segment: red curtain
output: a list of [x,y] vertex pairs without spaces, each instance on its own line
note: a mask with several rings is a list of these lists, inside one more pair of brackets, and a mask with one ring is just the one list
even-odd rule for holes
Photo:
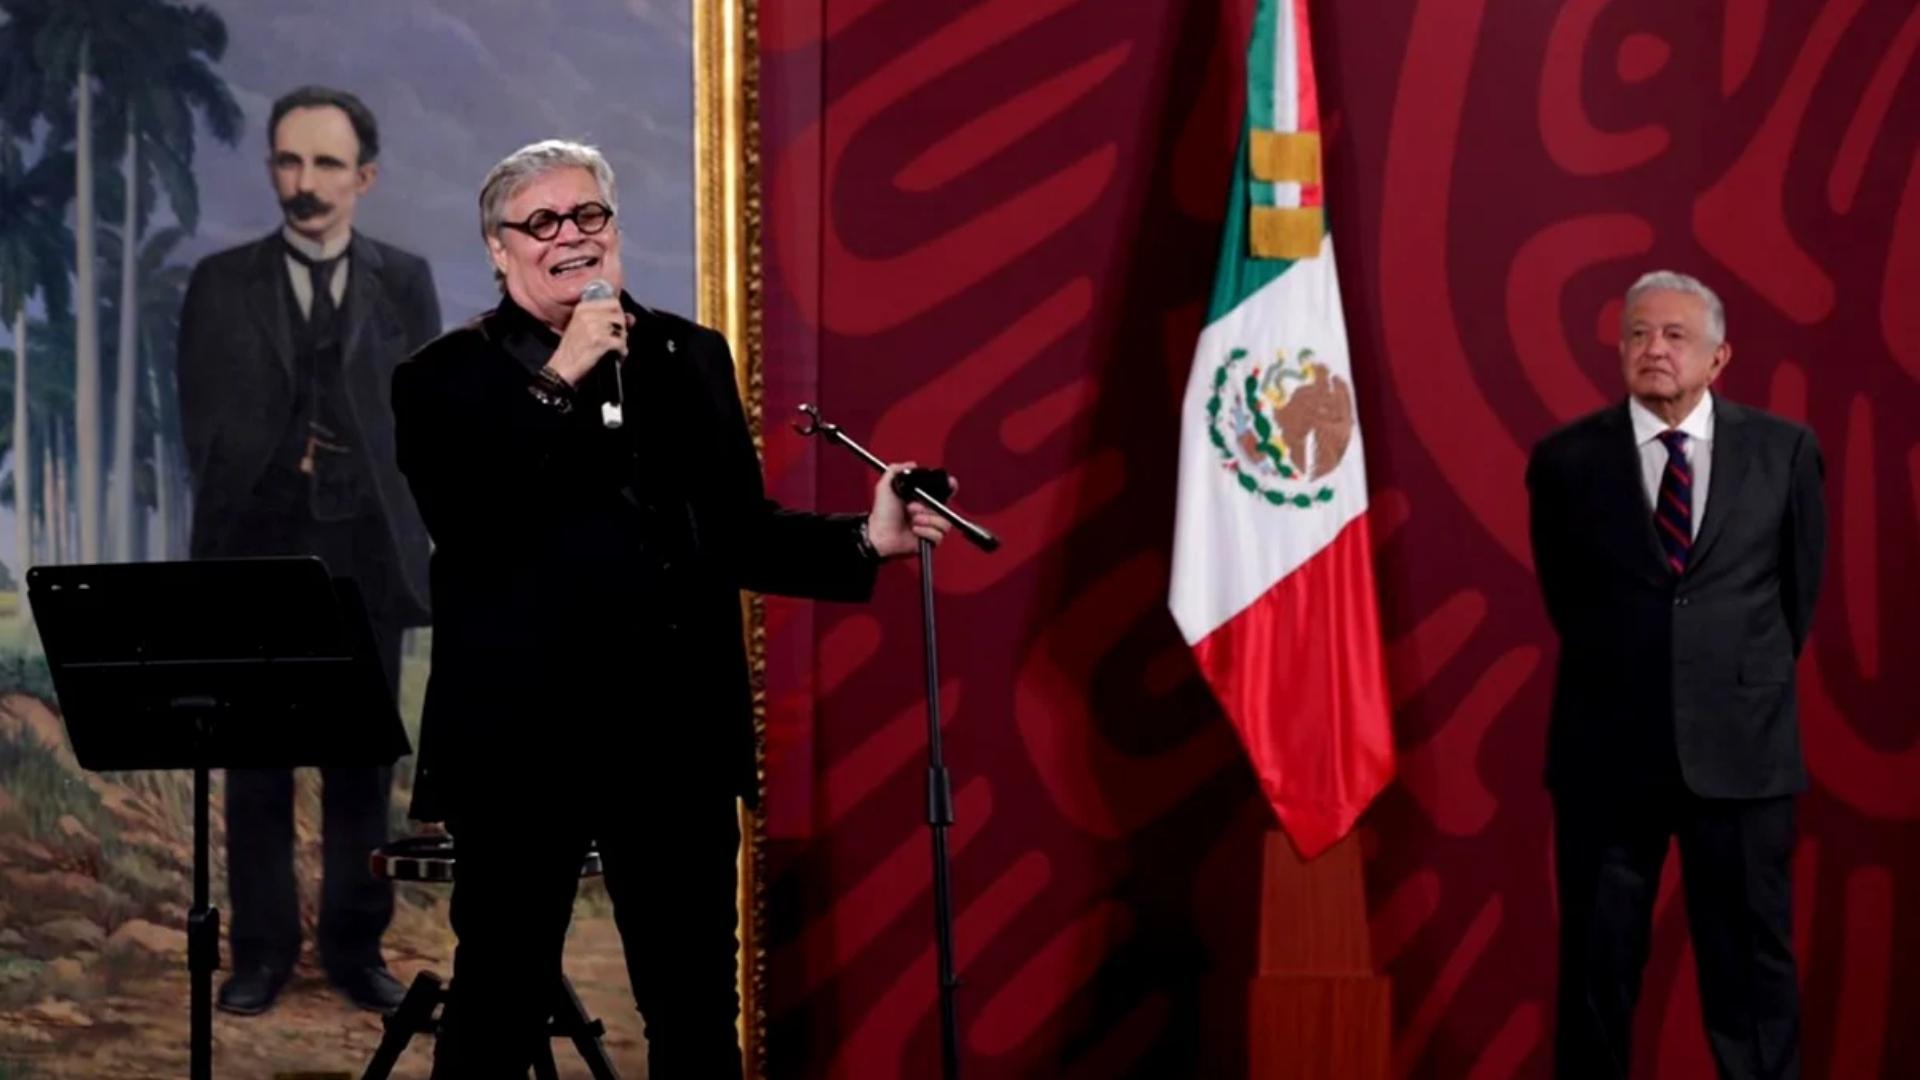
[[[1541,751],[1554,646],[1527,565],[1521,469],[1527,447],[1555,425],[1617,397],[1617,298],[1640,271],[1665,266],[1699,274],[1726,298],[1735,357],[1721,391],[1812,424],[1826,449],[1834,551],[1801,685],[1813,790],[1802,801],[1797,906],[1810,1075],[1870,1076],[1920,1058],[1920,977],[1893,964],[1920,930],[1920,764],[1914,703],[1920,694],[1920,322],[1920,16],[1906,0],[1688,5],[1652,0],[1390,0],[1316,8],[1330,215],[1341,258],[1377,515],[1375,540],[1403,778],[1363,820],[1376,956],[1394,982],[1395,1062],[1416,1077],[1546,1076],[1554,941]],[[964,1053],[983,1076],[1210,1076],[1236,1068],[1253,946],[1260,834],[1272,824],[1164,609],[1178,403],[1212,270],[1234,139],[1248,3],[985,0],[964,6],[873,0],[762,3],[768,470],[782,499],[837,508],[864,504],[870,479],[856,463],[786,433],[792,405],[808,400],[886,455],[947,464],[962,478],[961,499],[1009,541],[991,558],[952,544],[938,558],[949,749],[960,821],[953,836]],[[924,814],[917,591],[910,569],[891,568],[873,606],[770,605],[772,1052],[777,1076],[925,1077],[938,1057]],[[1709,1073],[1674,880],[1659,907],[1635,1075],[1687,1077]]]

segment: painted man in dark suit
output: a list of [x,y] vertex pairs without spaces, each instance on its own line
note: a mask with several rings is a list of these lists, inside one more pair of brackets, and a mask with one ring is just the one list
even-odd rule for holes
[[[260,240],[210,256],[195,267],[183,312],[179,353],[181,414],[195,490],[191,553],[197,558],[295,554],[320,556],[335,575],[354,579],[367,606],[390,685],[397,692],[401,634],[426,622],[426,533],[396,467],[389,385],[394,366],[440,330],[436,292],[425,260],[353,231],[356,204],[377,179],[378,132],[372,113],[351,93],[306,86],[279,99],[270,112],[268,173],[284,214],[284,226]],[[300,926],[293,858],[293,788],[290,770],[229,770],[226,790],[233,974],[220,990],[219,1005],[230,1013],[253,1014],[270,1008],[298,959]],[[404,992],[385,967],[378,945],[393,912],[391,886],[369,874],[368,853],[388,838],[390,769],[367,767],[323,770],[324,872],[318,931],[319,954],[333,984],[363,1008],[390,1010]]]
[[1795,794],[1807,787],[1796,714],[1795,665],[1811,625],[1825,543],[1822,458],[1811,430],[1709,392],[1731,357],[1721,302],[1693,277],[1660,271],[1644,276],[1627,292],[1620,350],[1629,399],[1555,432],[1537,445],[1528,468],[1533,550],[1545,603],[1562,645],[1548,740],[1547,779],[1555,809],[1555,856],[1561,924],[1555,1072],[1560,1077],[1626,1077],[1633,1012],[1649,947],[1653,911],[1670,837],[1677,839],[1708,1041],[1723,1077],[1796,1077],[1800,1068],[1800,1013],[1789,913]]

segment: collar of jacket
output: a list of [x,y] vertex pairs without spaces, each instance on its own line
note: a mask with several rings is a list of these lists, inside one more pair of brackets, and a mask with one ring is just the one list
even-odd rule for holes
[[483,321],[486,336],[526,368],[529,374],[535,373],[550,360],[560,341],[560,336],[513,301],[511,297],[503,294],[498,305]]

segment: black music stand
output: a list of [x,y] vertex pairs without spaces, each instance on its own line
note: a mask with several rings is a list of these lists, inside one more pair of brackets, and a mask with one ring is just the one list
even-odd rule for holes
[[210,1080],[212,1050],[212,973],[219,968],[219,916],[208,900],[209,770],[213,768],[388,765],[411,750],[374,646],[365,610],[352,583],[333,579],[321,559],[298,557],[32,568],[26,576],[29,597],[73,751],[81,766],[92,771],[187,769],[194,770],[194,905],[188,920],[192,1080]]

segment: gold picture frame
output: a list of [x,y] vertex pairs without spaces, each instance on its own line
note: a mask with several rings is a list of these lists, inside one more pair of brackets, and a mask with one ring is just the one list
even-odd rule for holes
[[[758,450],[762,447],[762,237],[758,105],[758,0],[692,0],[696,319],[723,333],[730,344],[742,403]],[[764,823],[759,813],[742,804],[737,907],[739,946],[740,1041],[748,1079],[765,1076]],[[751,680],[756,753],[763,757],[765,745],[765,632],[759,598],[743,597],[744,624]],[[764,795],[764,774],[757,769],[757,783]]]

